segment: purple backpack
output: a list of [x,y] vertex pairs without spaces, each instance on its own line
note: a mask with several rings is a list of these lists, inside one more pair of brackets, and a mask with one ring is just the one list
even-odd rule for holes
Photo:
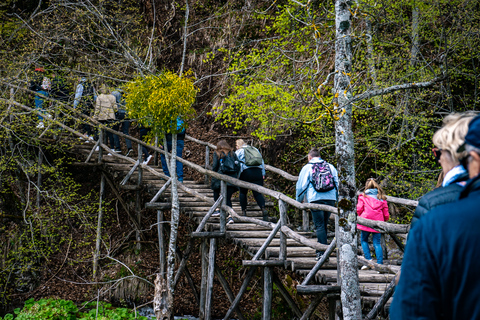
[[334,183],[334,178],[329,165],[326,161],[324,161],[317,163],[312,163],[312,172],[310,181],[317,192],[326,192],[336,188],[335,181]]

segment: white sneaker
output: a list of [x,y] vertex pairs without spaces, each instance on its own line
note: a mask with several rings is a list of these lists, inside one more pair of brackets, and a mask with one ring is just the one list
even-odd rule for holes
[[38,123],[37,128],[42,129],[44,128],[44,124],[42,120],[40,123],[39,121],[39,125]]
[[98,145],[95,149],[96,153],[97,152],[101,149],[100,148]]
[[215,217],[220,216],[220,212],[221,211],[217,210],[210,216]]
[[112,153],[108,153],[107,156],[112,156]]
[[228,218],[227,219],[227,224],[233,224],[234,222],[234,220],[230,217]]
[[361,270],[369,270],[370,268],[371,267],[365,265],[361,267]]
[[144,165],[148,165],[148,164],[151,160],[153,157],[152,155],[149,155],[147,159],[143,162]]

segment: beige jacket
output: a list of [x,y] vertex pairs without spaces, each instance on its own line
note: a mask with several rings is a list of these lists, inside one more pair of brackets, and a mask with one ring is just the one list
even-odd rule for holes
[[114,96],[110,94],[101,94],[97,97],[96,101],[94,117],[95,119],[100,121],[107,120],[115,120],[116,100],[115,96]]

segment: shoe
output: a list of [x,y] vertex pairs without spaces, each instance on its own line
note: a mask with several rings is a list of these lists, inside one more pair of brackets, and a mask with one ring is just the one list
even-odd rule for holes
[[108,153],[107,156],[112,156],[112,153]]
[[128,156],[133,152],[133,149],[131,148],[129,149],[128,150],[125,156],[129,157]]
[[[361,267],[361,270],[368,270],[371,268],[367,265],[365,265]],[[373,262],[372,259],[367,259],[367,261],[372,262]]]
[[101,149],[100,148],[98,145],[95,149],[96,153],[97,152]]
[[210,216],[215,217],[220,216],[220,212],[221,211],[218,210],[214,211],[214,213]]
[[228,219],[227,217],[227,222],[225,223],[230,224],[234,223],[234,221],[230,216]]
[[[324,253],[325,252],[316,252],[316,254],[315,261],[319,261],[322,257]],[[329,262],[329,256],[325,261],[326,262],[324,263]]]
[[149,155],[147,159],[143,162],[144,165],[148,165],[151,160],[153,157],[152,155]]
[[123,152],[119,149],[113,149],[113,152],[118,153],[120,153]]
[[267,208],[261,208],[263,216],[263,221],[269,222],[267,221],[269,221],[268,212],[266,209]]
[[242,210],[242,216],[247,216],[246,210]]
[[38,123],[37,128],[42,129],[44,128],[44,124],[42,120],[40,123],[39,121],[39,125]]

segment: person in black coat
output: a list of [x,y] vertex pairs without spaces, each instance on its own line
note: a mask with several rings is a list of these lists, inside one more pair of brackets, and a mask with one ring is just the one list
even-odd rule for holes
[[[213,163],[212,170],[219,173],[224,174],[237,179],[239,168],[239,162],[237,157],[235,153],[229,144],[224,140],[220,140],[217,144],[217,148],[213,155]],[[214,193],[214,199],[215,201],[219,198],[221,190],[221,181],[213,177],[211,183],[211,188]],[[232,208],[231,196],[239,189],[237,187],[227,182],[227,187],[226,204]],[[227,170],[230,172],[223,172],[222,167],[222,162],[235,164],[235,170]]]
[[465,156],[465,152],[459,153],[457,151],[458,147],[464,143],[464,138],[467,133],[469,124],[477,113],[471,111],[463,113],[452,113],[443,120],[444,126],[436,132],[432,138],[435,148],[432,150],[435,158],[441,166],[444,177],[440,187],[424,195],[421,199],[416,209],[411,223],[412,227],[428,212],[438,206],[446,204],[457,200],[466,180],[468,179],[468,174],[465,169],[460,163],[459,159]]

